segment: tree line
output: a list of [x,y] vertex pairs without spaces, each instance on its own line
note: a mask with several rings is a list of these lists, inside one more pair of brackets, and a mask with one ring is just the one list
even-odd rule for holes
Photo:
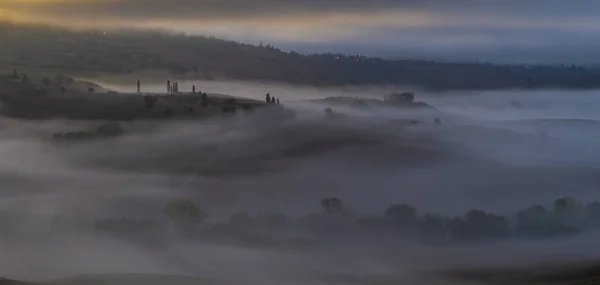
[[329,53],[321,54],[301,54],[291,51],[284,51],[269,45],[253,45],[207,37],[171,34],[149,31],[114,33],[100,37],[95,34],[54,28],[38,27],[26,28],[0,24],[0,31],[3,35],[3,43],[0,47],[0,54],[6,55],[0,59],[0,65],[21,67],[35,66],[43,70],[69,72],[80,74],[100,74],[104,73],[131,74],[146,70],[166,70],[181,78],[211,80],[220,79],[277,81],[298,84],[337,86],[341,85],[388,84],[419,86],[437,90],[527,88],[600,88],[600,70],[567,64],[552,66],[506,65],[486,63],[447,63],[416,60],[392,60],[356,55]]
[[[164,205],[163,212],[168,221],[189,233],[194,232],[199,237],[237,235],[259,235],[265,238],[282,230],[291,231],[295,230],[314,233],[325,237],[332,236],[349,239],[371,237],[383,237],[405,239],[428,243],[443,243],[483,241],[494,241],[512,239],[542,239],[571,236],[600,228],[600,203],[596,201],[583,205],[571,197],[559,198],[549,207],[533,205],[512,215],[500,215],[477,209],[470,210],[463,216],[453,217],[430,213],[419,213],[417,209],[407,204],[395,204],[384,209],[380,215],[362,216],[347,207],[341,199],[334,197],[327,197],[320,201],[321,211],[295,219],[278,213],[255,215],[241,212],[232,214],[226,221],[210,221],[210,214],[192,200],[184,198],[172,198]],[[150,232],[148,228],[160,224],[147,221],[139,222],[121,219],[122,220],[104,220],[95,224],[104,230],[128,232],[132,229],[144,228]]]

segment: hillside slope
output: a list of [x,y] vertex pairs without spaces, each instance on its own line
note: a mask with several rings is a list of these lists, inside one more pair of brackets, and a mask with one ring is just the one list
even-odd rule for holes
[[105,33],[101,31],[74,31],[38,26],[25,26],[0,21],[0,70],[22,69],[26,72],[62,72],[71,75],[99,76],[103,74],[128,74],[146,71],[167,71],[180,78],[276,81],[288,83],[325,86],[375,84],[415,85],[438,90],[478,89],[531,88],[600,88],[600,70],[586,69],[577,67],[515,66],[469,63],[442,63],[402,60],[387,60],[357,56],[346,56],[331,54],[303,55],[293,52],[285,52],[270,46],[256,46],[212,38],[147,31],[118,31]]

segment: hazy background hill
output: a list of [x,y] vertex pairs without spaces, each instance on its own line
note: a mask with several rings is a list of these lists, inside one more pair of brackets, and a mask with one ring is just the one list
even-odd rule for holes
[[375,58],[329,54],[302,55],[294,52],[286,52],[268,45],[257,46],[211,38],[154,31],[76,31],[32,25],[17,25],[3,21],[0,25],[0,69],[8,71],[14,68],[30,73],[64,72],[69,75],[98,76],[109,74],[133,74],[142,73],[161,80],[168,75],[183,79],[276,81],[297,84],[328,86],[345,85],[390,84],[420,86],[437,90],[526,88],[595,88],[600,86],[600,70],[590,69],[574,66],[549,66],[495,65],[487,63],[442,63],[407,60],[386,60]]

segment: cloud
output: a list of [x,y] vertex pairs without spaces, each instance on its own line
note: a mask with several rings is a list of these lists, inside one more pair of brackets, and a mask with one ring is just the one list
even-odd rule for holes
[[[592,0],[573,0],[566,5],[564,1],[556,0],[505,1],[483,0],[373,0],[369,1],[345,0],[298,1],[294,0],[45,0],[5,0],[0,4],[5,10],[6,17],[24,21],[42,22],[72,27],[118,26],[169,29],[182,32],[215,36],[253,43],[266,42],[301,50],[328,51],[327,47],[341,46],[356,52],[367,53],[371,55],[386,54],[400,56],[416,52],[416,57],[432,55],[434,59],[455,57],[454,50],[469,50],[457,56],[482,54],[470,60],[498,59],[504,61],[528,59],[533,62],[546,58],[566,62],[580,60],[584,46],[599,47],[595,39],[600,31],[600,21],[593,12],[600,9],[600,2]],[[513,57],[523,51],[526,55],[542,48],[553,52],[533,57]],[[437,52],[425,52],[433,48]]]
[[589,0],[575,0],[564,6],[564,1],[554,0],[532,0],[527,2],[514,0],[499,1],[485,0],[478,1],[468,0],[456,0],[452,1],[436,0],[373,0],[369,1],[347,0],[298,1],[294,0],[44,0],[3,0],[5,7],[25,12],[29,12],[36,15],[57,16],[86,19],[121,19],[128,18],[132,20],[162,19],[181,20],[221,19],[225,18],[231,20],[242,18],[250,18],[255,19],[265,17],[285,18],[296,15],[335,14],[361,13],[368,17],[372,12],[385,11],[402,11],[414,13],[443,13],[448,14],[485,16],[503,14],[507,15],[548,16],[553,18],[562,17],[582,16],[591,17],[595,16],[593,11],[600,7],[600,2]]

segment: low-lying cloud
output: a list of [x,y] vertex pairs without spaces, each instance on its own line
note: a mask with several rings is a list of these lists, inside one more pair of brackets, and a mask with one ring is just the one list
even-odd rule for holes
[[[470,94],[417,94],[417,98],[433,105],[441,111],[435,113],[378,108],[366,113],[341,106],[305,102],[301,100],[337,96],[379,98],[393,89],[375,87],[358,90],[300,88],[260,84],[205,82],[184,82],[182,88],[195,84],[207,90],[237,95],[252,94],[261,99],[266,88],[283,99],[284,105],[297,111],[297,119],[290,122],[272,120],[258,121],[256,117],[222,118],[203,121],[123,122],[126,135],[112,140],[63,144],[49,139],[53,132],[92,129],[99,123],[63,120],[43,121],[24,121],[0,118],[0,133],[4,139],[0,143],[0,209],[14,211],[21,215],[9,217],[9,227],[25,227],[23,236],[5,230],[0,238],[2,275],[31,281],[65,279],[88,280],[68,284],[93,284],[94,278],[119,280],[121,284],[199,284],[199,279],[169,276],[119,275],[128,273],[186,275],[199,278],[208,284],[276,283],[281,284],[338,284],[380,282],[384,284],[414,284],[433,283],[435,271],[455,267],[467,268],[528,265],[538,262],[579,260],[598,257],[598,250],[589,250],[597,239],[596,233],[571,240],[514,242],[476,246],[449,245],[440,247],[402,243],[396,236],[388,243],[348,237],[334,239],[334,243],[303,246],[266,239],[266,246],[239,245],[222,238],[215,243],[201,239],[186,241],[162,232],[165,242],[149,246],[84,228],[76,230],[58,228],[48,234],[41,221],[57,215],[78,217],[90,221],[122,217],[138,220],[163,218],[162,207],[169,198],[179,196],[191,198],[210,214],[207,226],[216,225],[238,211],[260,215],[280,213],[294,219],[320,210],[320,198],[336,196],[359,215],[380,215],[392,203],[408,203],[419,209],[419,214],[434,212],[455,217],[474,207],[506,215],[535,203],[548,204],[557,197],[569,195],[586,202],[598,199],[597,162],[600,158],[597,151],[600,101],[596,92],[567,93],[559,91],[527,92],[489,92]],[[355,116],[346,121],[329,121],[322,116],[325,106]],[[406,128],[393,119],[420,118],[424,124]],[[433,125],[434,116],[442,118],[443,126]],[[161,84],[147,88],[162,90]],[[540,129],[547,133],[545,138],[539,135]],[[444,284],[460,284],[444,279]],[[80,278],[89,274],[102,276]]]

